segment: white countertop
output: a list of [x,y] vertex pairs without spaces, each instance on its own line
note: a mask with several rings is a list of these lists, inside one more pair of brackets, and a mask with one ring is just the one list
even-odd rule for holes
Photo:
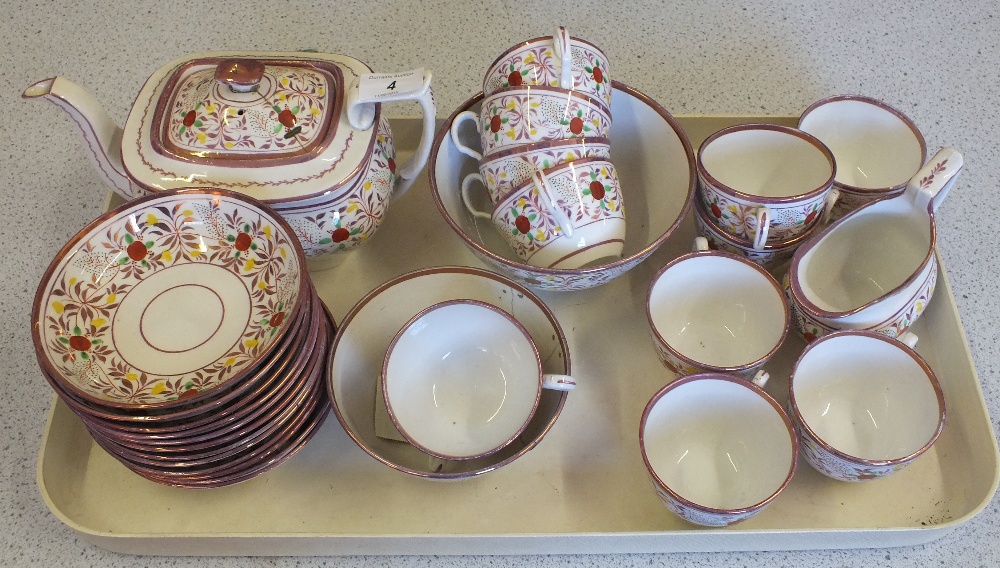
[[[748,114],[797,115],[814,100],[833,94],[854,93],[880,98],[911,116],[925,135],[930,155],[945,144],[962,150],[967,165],[963,176],[938,213],[938,246],[945,263],[991,416],[1000,416],[1000,343],[992,323],[1000,319],[1000,288],[995,279],[1000,238],[991,209],[1000,180],[998,97],[1000,93],[1000,17],[989,0],[942,3],[895,0],[885,2],[643,1],[604,3],[593,1],[460,1],[366,2],[361,1],[207,2],[175,1],[0,3],[0,37],[4,62],[0,67],[0,120],[9,149],[0,153],[2,235],[9,248],[0,265],[5,292],[0,298],[0,313],[8,314],[1,359],[9,370],[0,397],[0,424],[7,438],[0,446],[0,523],[3,527],[2,564],[134,566],[138,560],[85,544],[46,509],[35,484],[36,457],[52,393],[36,367],[28,326],[31,302],[41,274],[59,248],[79,229],[100,213],[107,190],[85,156],[85,150],[67,117],[53,107],[19,99],[20,92],[34,81],[60,74],[88,87],[120,123],[146,77],[161,64],[185,54],[217,49],[306,50],[351,54],[382,72],[425,66],[432,69],[439,116],[445,116],[478,89],[484,68],[509,44],[548,33],[559,22],[603,48],[611,59],[614,77],[648,94],[674,114]],[[979,515],[932,544],[908,548],[802,552],[526,557],[363,557],[312,559],[209,559],[144,558],[141,565],[315,565],[494,566],[527,564],[549,566],[625,566],[667,563],[689,566],[778,565],[786,566],[903,565],[988,566],[1000,563],[1000,511],[995,498]]]

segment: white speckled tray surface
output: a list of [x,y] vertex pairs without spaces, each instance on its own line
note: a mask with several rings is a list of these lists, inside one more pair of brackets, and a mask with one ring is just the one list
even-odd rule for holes
[[[638,418],[649,397],[670,379],[653,352],[643,308],[646,286],[655,269],[688,249],[695,230],[690,218],[665,246],[632,272],[602,287],[577,292],[539,294],[557,316],[570,344],[572,369],[581,386],[571,394],[558,421],[536,449],[503,469],[467,481],[435,482],[410,477],[383,466],[357,447],[333,418],[298,455],[272,472],[230,488],[195,491],[158,486],[131,473],[96,446],[76,417],[60,402],[54,402],[38,461],[38,484],[49,509],[87,541],[112,550],[141,554],[187,555],[502,554],[765,550],[901,546],[934,540],[976,515],[991,499],[997,487],[1000,456],[951,291],[942,269],[937,294],[913,330],[921,337],[917,349],[936,371],[945,393],[949,422],[935,447],[895,477],[859,484],[838,483],[821,476],[803,462],[787,490],[761,515],[734,527],[710,530],[685,523],[662,507],[647,481],[637,441]],[[482,265],[442,221],[432,202],[425,174],[400,202],[393,204],[378,235],[334,268],[313,274],[318,291],[338,320],[372,287],[409,270],[441,264]],[[765,121],[794,124],[791,117],[679,117],[695,148],[711,132],[734,122]],[[772,378],[766,389],[783,402],[790,367],[805,343],[793,333],[769,367]],[[419,121],[400,118],[392,122],[399,147],[412,151],[419,131]]]

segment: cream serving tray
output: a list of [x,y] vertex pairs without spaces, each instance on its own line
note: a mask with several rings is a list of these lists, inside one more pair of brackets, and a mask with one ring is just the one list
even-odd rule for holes
[[[97,447],[76,417],[57,399],[52,406],[38,461],[37,483],[50,510],[84,540],[117,552],[164,555],[529,554],[807,549],[903,546],[935,540],[973,517],[988,504],[997,488],[1000,456],[948,280],[942,272],[935,298],[913,329],[921,338],[917,348],[939,375],[948,408],[948,424],[933,450],[896,476],[861,484],[838,483],[821,476],[803,462],[788,489],[761,515],[729,529],[707,529],[684,523],[660,504],[647,481],[637,441],[638,420],[646,401],[670,378],[653,351],[644,314],[645,289],[654,270],[688,249],[695,232],[689,218],[661,250],[631,272],[604,286],[580,292],[539,294],[557,316],[569,341],[573,374],[580,382],[551,431],[534,450],[501,470],[463,481],[437,482],[411,477],[383,466],[356,446],[333,418],[297,456],[270,473],[233,487],[208,490],[185,490],[160,486],[134,475]],[[446,264],[482,266],[445,223],[433,205],[425,174],[392,210],[378,235],[334,268],[313,274],[320,295],[339,320],[369,289],[399,274],[423,267]],[[679,117],[695,148],[709,133],[735,122],[764,121],[795,125],[791,117],[698,117]],[[784,401],[789,368],[805,343],[793,334],[768,368],[772,376],[767,390]],[[401,119],[392,122],[400,148],[413,151],[419,134],[419,120]],[[607,317],[606,306],[615,306],[619,313]]]

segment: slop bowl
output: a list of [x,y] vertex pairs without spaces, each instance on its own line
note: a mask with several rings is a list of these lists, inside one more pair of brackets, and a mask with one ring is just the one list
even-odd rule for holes
[[[520,260],[489,221],[473,216],[463,204],[460,185],[467,174],[479,171],[476,161],[460,152],[450,133],[452,122],[459,113],[469,110],[478,112],[484,94],[478,93],[461,105],[445,122],[438,132],[432,149],[429,171],[431,192],[439,211],[449,225],[482,261],[518,282],[535,289],[554,291],[569,291],[589,288],[606,283],[635,267],[660,247],[677,228],[691,207],[696,184],[694,151],[681,126],[664,108],[647,96],[621,82],[614,82],[615,97],[612,103],[612,113],[616,117],[610,132],[611,156],[619,175],[629,223],[622,257],[612,262],[572,269],[543,268],[531,266]],[[475,148],[478,142],[473,131],[464,143]],[[484,194],[479,209],[490,210]]]

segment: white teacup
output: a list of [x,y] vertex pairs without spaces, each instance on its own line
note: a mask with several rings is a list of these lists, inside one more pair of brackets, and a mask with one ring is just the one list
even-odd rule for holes
[[[551,87],[535,86],[531,87],[511,87],[497,91],[484,98],[478,114],[471,111],[462,112],[454,117],[450,132],[454,142],[460,151],[478,160],[489,157],[506,148],[539,142],[562,139],[590,137],[606,137],[610,136],[611,118],[610,113],[601,102],[573,91]],[[480,136],[481,151],[470,147],[461,142],[460,132],[465,122],[473,122]]]
[[779,348],[788,332],[789,324],[789,308],[778,282],[760,266],[744,258],[728,253],[708,250],[707,240],[699,236],[695,241],[696,251],[681,256],[665,265],[652,279],[647,296],[647,316],[656,350],[665,367],[678,376],[704,372],[734,373],[748,379],[758,374],[761,367]]
[[542,170],[583,158],[595,157],[610,161],[610,141],[606,138],[594,137],[548,141],[514,147],[500,151],[480,161],[478,174],[469,174],[463,182],[463,189],[473,181],[477,181],[486,186],[491,204],[496,204],[517,187],[529,181],[535,170]]
[[491,219],[495,227],[515,252],[530,265],[546,268],[578,268],[592,262],[620,258],[623,250],[626,226],[623,198],[615,166],[609,161],[597,158],[584,158],[547,169],[534,171],[530,180],[516,188],[497,204],[492,214],[476,209],[469,195],[469,177],[463,181],[462,192],[466,208],[475,216]]
[[639,442],[645,464],[659,498],[671,511],[690,522],[708,526],[725,526],[744,520],[760,512],[789,484],[797,465],[797,440],[790,421],[779,403],[757,385],[729,375],[707,373],[688,376],[668,384],[649,401],[642,415],[639,431]]
[[900,470],[929,449],[941,433],[945,420],[945,404],[942,389],[929,365],[907,345],[881,334],[865,331],[838,331],[822,337],[808,345],[794,366],[789,383],[789,406],[801,439],[804,456],[815,469],[832,478],[845,481],[860,481],[883,477]]
[[565,27],[559,26],[552,36],[541,37],[522,42],[508,49],[491,64],[484,78],[483,91],[487,96],[502,88],[530,85],[550,86],[574,90],[601,101],[610,110],[612,85],[607,57],[600,49],[585,40],[570,37]]
[[840,194],[832,189],[836,168],[832,152],[816,137],[796,129],[772,124],[744,124],[725,128],[709,136],[701,145],[698,156],[699,200],[708,212],[713,223],[726,232],[753,243],[755,249],[762,250],[765,245],[786,242],[813,229],[816,224],[824,221]]
[[838,95],[818,101],[805,110],[800,118],[798,128],[820,139],[832,152],[837,162],[837,172],[834,184],[841,192],[841,197],[833,209],[832,218],[836,219],[871,201],[899,195],[913,175],[923,166],[927,156],[924,138],[913,121],[900,111],[881,101],[868,97],[853,95]]
[[466,460],[489,455],[507,446],[522,433],[536,411],[542,387],[570,391],[576,384],[568,375],[543,375],[539,354],[530,336],[515,318],[495,306],[474,300],[452,300],[436,304],[418,313],[399,331],[390,344],[383,364],[382,377],[383,396],[391,419],[400,433],[408,442],[428,455],[447,460]]

